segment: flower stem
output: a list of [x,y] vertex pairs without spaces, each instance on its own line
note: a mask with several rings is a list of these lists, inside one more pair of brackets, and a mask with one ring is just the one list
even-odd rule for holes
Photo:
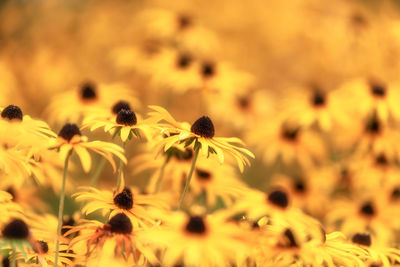
[[[101,157],[100,161],[96,170],[91,179],[90,185],[91,187],[95,187],[97,184],[99,178],[105,165],[106,161],[107,160],[103,157]],[[120,131],[121,130],[116,130],[112,137],[112,140],[114,140],[114,139]]]
[[[123,162],[121,158],[119,162],[118,176],[116,188],[116,191],[118,191],[121,183],[122,174],[123,170]],[[126,144],[126,142],[123,143],[123,148],[125,148]]]
[[168,157],[167,155],[161,167],[159,175],[155,185],[155,188],[154,193],[158,193],[162,179],[163,179],[165,168],[168,162]]
[[103,157],[102,156],[96,170],[91,179],[90,185],[91,187],[95,187],[96,186],[101,173],[105,165],[106,161],[107,160]]
[[64,207],[65,193],[66,178],[67,174],[69,159],[71,155],[72,151],[72,149],[67,155],[65,159],[64,168],[63,172],[62,187],[60,195],[59,208],[58,217],[57,236],[55,252],[54,267],[58,267],[58,259],[60,240],[62,224],[62,220]]
[[179,210],[182,209],[183,204],[184,200],[184,199],[189,188],[190,183],[195,167],[198,156],[200,150],[200,146],[198,146],[195,150],[195,152],[191,166],[191,168],[188,175],[185,185],[184,190],[183,190],[179,205]]
[[16,250],[13,244],[12,249],[12,254],[9,258],[10,262],[10,267],[14,267],[18,266],[16,264]]

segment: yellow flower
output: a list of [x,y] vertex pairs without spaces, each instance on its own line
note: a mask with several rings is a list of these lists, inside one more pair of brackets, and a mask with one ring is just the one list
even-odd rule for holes
[[147,227],[156,224],[156,221],[149,208],[166,208],[166,206],[162,200],[153,195],[143,195],[131,190],[127,187],[121,188],[120,192],[115,192],[114,194],[108,190],[101,190],[91,187],[80,187],[80,192],[73,194],[77,201],[86,202],[86,203],[81,210],[84,214],[89,214],[100,209],[104,217],[109,214],[109,218],[119,213],[123,213],[129,217],[135,229],[138,227]]
[[85,220],[81,220],[80,225],[70,227],[72,228],[64,235],[68,235],[79,232],[79,235],[72,239],[69,245],[70,248],[78,253],[78,255],[89,257],[93,259],[99,258],[101,254],[105,253],[110,254],[116,258],[122,258],[121,255],[129,261],[133,261],[133,265],[139,262],[145,263],[148,262],[154,265],[158,262],[153,251],[144,235],[147,230],[139,229],[134,229],[130,220],[125,213],[119,213],[114,216],[105,224],[97,221]]
[[100,141],[93,141],[91,142],[87,141],[87,137],[81,135],[81,132],[76,124],[72,124],[66,123],[60,131],[57,140],[56,138],[51,146],[51,148],[60,150],[59,151],[62,159],[65,160],[71,151],[75,151],[79,157],[83,168],[85,172],[89,172],[92,165],[91,157],[88,151],[89,150],[101,155],[109,161],[112,166],[114,170],[116,169],[114,161],[112,157],[114,155],[121,159],[126,164],[126,159],[123,153],[123,149],[116,145],[111,143]]
[[[225,92],[215,91],[209,93],[206,97],[207,103],[207,108],[209,106],[210,114],[217,119],[223,121],[227,124],[231,124],[234,128],[241,131],[245,130],[248,131],[253,131],[252,126],[256,124],[261,118],[265,118],[265,116],[275,114],[276,110],[276,105],[269,93],[264,90],[253,90],[243,86],[243,88],[237,88],[236,86],[234,91]],[[218,102],[218,105],[213,104]]]
[[388,209],[387,203],[389,199],[386,195],[378,195],[373,197],[368,197],[364,196],[356,201],[350,201],[347,199],[341,199],[337,200],[331,205],[326,217],[327,225],[333,229],[339,229],[346,235],[352,234],[356,232],[371,231],[375,234],[375,236],[381,240],[391,240],[393,231],[399,226],[399,222],[397,214],[399,214],[399,209],[395,213],[393,209]]
[[[54,266],[55,258],[54,259],[55,251],[55,245],[51,242],[47,242],[43,240],[38,240],[34,242],[33,250],[28,250],[26,254],[27,254],[26,261],[32,263],[38,263],[42,266]],[[71,258],[76,256],[72,253],[68,252],[68,245],[62,244],[59,249],[59,254],[57,266],[71,266],[72,264]]]
[[244,170],[244,165],[251,165],[247,157],[255,158],[253,154],[248,150],[238,146],[236,144],[243,145],[243,142],[238,138],[230,138],[214,137],[215,132],[213,124],[209,117],[204,116],[200,118],[191,126],[187,123],[179,123],[169,114],[167,110],[157,106],[151,106],[149,107],[155,111],[150,113],[150,117],[160,121],[165,119],[166,123],[160,125],[162,132],[168,136],[162,140],[159,145],[166,151],[175,144],[184,143],[186,147],[194,144],[194,150],[198,149],[202,152],[203,156],[207,156],[211,154],[216,154],[220,163],[224,163],[224,152],[228,153],[235,158],[241,172]]
[[133,136],[140,137],[142,132],[146,138],[149,138],[154,130],[149,122],[141,119],[141,117],[136,115],[134,111],[130,109],[130,104],[124,101],[119,101],[113,106],[112,111],[112,115],[104,118],[100,118],[96,115],[88,116],[84,121],[84,127],[90,127],[90,130],[93,131],[99,128],[104,127],[104,131],[114,134],[119,133],[121,138],[123,142],[126,142],[129,137],[130,140]]
[[234,214],[246,214],[246,219],[255,220],[265,217],[270,225],[288,225],[300,231],[314,232],[319,233],[320,223],[315,219],[307,215],[301,210],[292,206],[290,196],[282,189],[278,188],[270,191],[268,194],[255,190],[252,191],[236,201],[234,206],[228,211]]
[[176,212],[166,215],[165,222],[159,227],[147,233],[146,237],[165,249],[162,259],[162,266],[174,266],[177,264],[181,264],[185,266],[199,266],[203,267],[220,266],[231,266],[231,264],[236,262],[237,255],[247,255],[248,249],[246,238],[240,235],[238,226],[226,220],[225,214],[222,213],[209,215],[205,217],[197,216],[189,216],[181,212]]
[[197,197],[204,193],[205,195],[205,202],[207,206],[214,207],[220,198],[227,207],[231,206],[234,201],[248,193],[251,193],[247,186],[241,181],[232,167],[228,165],[219,165],[214,161],[205,159],[199,161],[196,167],[193,180],[190,185],[190,194]]
[[144,27],[146,37],[149,39],[156,39],[164,42],[177,43],[183,49],[196,54],[205,54],[218,48],[218,42],[214,33],[200,24],[194,17],[187,13],[172,12],[168,10],[158,9],[148,9],[139,14],[141,22]]
[[55,137],[55,135],[49,128],[47,124],[43,121],[33,119],[28,115],[23,115],[22,110],[18,106],[10,105],[4,108],[0,108],[1,115],[0,124],[0,135],[2,144],[8,146],[17,147],[20,149],[25,149],[28,153],[32,151],[36,152],[38,150],[47,148],[46,147],[49,137]]
[[347,112],[349,108],[344,104],[340,95],[335,91],[328,91],[321,88],[317,85],[313,85],[309,87],[291,88],[287,93],[288,96],[283,100],[283,112],[288,117],[298,122],[302,126],[310,127],[315,124],[325,131],[329,131],[336,125],[342,125],[349,126],[350,122]]
[[271,164],[280,159],[284,164],[289,165],[294,163],[298,163],[303,167],[309,167],[313,166],[315,162],[322,162],[326,157],[326,148],[320,136],[315,132],[301,128],[297,123],[282,121],[279,118],[277,121],[273,121],[266,124],[261,123],[250,132],[247,134],[247,138],[251,144],[253,144],[262,155],[265,162]]
[[[194,154],[193,149],[188,147],[186,148],[182,145],[174,145],[168,151],[164,152],[161,157],[157,157],[158,152],[154,150],[152,146],[149,146],[147,150],[139,155],[131,159],[128,165],[135,166],[132,173],[135,175],[147,170],[155,170],[146,188],[147,192],[151,193],[158,190],[161,192],[167,192],[177,194],[182,190],[182,178],[189,172]],[[160,175],[164,164],[164,173],[161,181],[159,181]]]
[[80,87],[73,90],[69,90],[54,97],[47,109],[47,112],[50,122],[54,123],[57,122],[72,122],[70,121],[79,122],[87,116],[100,113],[104,113],[104,110],[110,110],[112,105],[121,99],[125,99],[136,106],[138,105],[138,101],[132,96],[132,91],[123,84],[119,83],[109,84],[96,84],[90,81],[81,84]]
[[376,264],[380,266],[387,267],[393,266],[393,262],[400,262],[400,249],[387,247],[387,244],[383,244],[379,242],[375,239],[373,239],[373,236],[368,233],[364,232],[358,232],[353,235],[351,239],[352,243],[367,251],[367,255],[362,258]]
[[324,230],[320,229],[319,233],[313,236],[306,232],[299,230],[288,225],[279,225],[277,226],[263,225],[256,229],[257,239],[255,248],[255,259],[260,266],[269,266],[290,266],[293,264],[296,266],[338,266],[334,263],[341,264],[340,266],[363,266],[361,260],[357,257],[364,251],[351,244],[346,244],[346,240],[343,239],[342,243],[336,247],[337,243],[332,243],[329,236],[325,234]]
[[359,111],[361,115],[365,116],[372,110],[376,110],[377,116],[383,120],[383,122],[387,122],[390,116],[398,120],[400,119],[400,110],[398,103],[400,100],[400,95],[398,85],[391,83],[387,83],[381,80],[374,78],[361,78],[359,77],[344,83],[339,90],[350,92],[354,95],[350,99],[355,109]]

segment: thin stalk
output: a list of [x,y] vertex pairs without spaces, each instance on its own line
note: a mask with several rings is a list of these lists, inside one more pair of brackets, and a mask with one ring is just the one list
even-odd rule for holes
[[[91,187],[95,187],[97,184],[99,178],[102,172],[106,162],[106,159],[103,157],[101,157],[100,161],[96,170],[91,179],[90,185]],[[117,136],[120,131],[121,130],[116,130],[112,137],[112,141]]]
[[72,150],[71,150],[66,157],[64,165],[63,175],[62,186],[60,197],[59,206],[58,218],[57,235],[56,246],[55,250],[56,250],[55,254],[54,267],[57,267],[59,250],[60,240],[59,240],[61,235],[62,221],[64,207],[65,195],[65,189],[68,166],[70,155],[71,157]]
[[200,146],[198,146],[195,150],[195,152],[191,166],[191,168],[188,175],[185,185],[184,190],[183,190],[179,205],[179,210],[182,209],[183,204],[184,200],[184,199],[189,188],[190,183],[195,167],[200,149]]
[[10,267],[16,267],[17,262],[16,261],[16,254],[15,252],[16,250],[13,244],[12,249],[12,254],[10,258],[9,256],[10,260]]
[[96,186],[101,173],[102,173],[104,167],[106,162],[106,159],[103,157],[101,157],[100,161],[96,170],[91,179],[90,185],[91,187],[95,187]]
[[162,180],[164,175],[166,165],[167,165],[169,157],[167,155],[161,167],[159,175],[155,185],[155,188],[154,193],[158,193],[160,186]]
[[[118,176],[116,188],[116,191],[118,191],[119,187],[120,187],[122,174],[123,168],[123,162],[120,158],[119,165]],[[123,144],[123,148],[125,149],[126,143],[125,141]]]

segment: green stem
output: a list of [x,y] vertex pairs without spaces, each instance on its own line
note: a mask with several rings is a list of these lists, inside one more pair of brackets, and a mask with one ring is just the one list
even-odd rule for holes
[[[116,191],[119,189],[121,182],[122,173],[123,169],[123,161],[120,159],[119,163],[118,178],[117,180]],[[125,149],[126,143],[125,141],[123,144],[123,148]]]
[[158,193],[160,186],[162,180],[164,175],[166,165],[167,165],[169,157],[167,155],[161,167],[159,175],[155,185],[155,188],[154,193]]
[[[90,185],[91,187],[95,187],[97,184],[99,178],[105,165],[106,161],[107,160],[103,157],[101,157],[100,162],[99,161],[98,167],[93,175],[91,179]],[[120,131],[121,130],[116,130],[112,137],[112,141],[117,136]]]
[[60,197],[59,206],[58,218],[57,235],[55,254],[54,267],[57,267],[59,250],[61,232],[62,224],[63,211],[64,209],[65,191],[66,179],[68,167],[69,159],[71,155],[72,151],[72,149],[67,155],[65,160],[64,167],[63,175],[62,186]]
[[96,170],[91,179],[90,185],[91,187],[95,187],[96,186],[101,173],[105,165],[106,161],[107,160],[103,157],[101,157],[100,161]]
[[184,199],[189,188],[190,183],[195,167],[198,156],[200,150],[200,146],[198,146],[195,150],[194,158],[193,159],[191,166],[191,168],[188,175],[185,185],[184,190],[183,190],[179,205],[179,209],[182,209],[183,204],[184,200]]

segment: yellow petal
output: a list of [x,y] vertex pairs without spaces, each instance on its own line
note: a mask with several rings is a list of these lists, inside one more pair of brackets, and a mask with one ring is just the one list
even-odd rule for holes
[[75,145],[75,150],[79,157],[83,168],[86,173],[87,173],[90,171],[91,165],[91,157],[89,153],[86,148],[85,148],[81,146],[77,145],[76,147]]
[[127,138],[128,139],[131,129],[130,127],[122,127],[121,130],[120,134],[121,136],[122,141],[125,142],[126,142]]

